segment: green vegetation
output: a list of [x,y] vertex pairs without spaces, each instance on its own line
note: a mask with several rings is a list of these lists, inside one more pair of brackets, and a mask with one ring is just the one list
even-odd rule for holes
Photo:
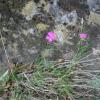
[[[86,49],[88,48],[84,48],[79,52],[75,54],[73,58],[69,61],[59,62],[49,61],[42,57],[41,56],[41,55],[37,57],[37,58],[32,66],[34,66],[32,70],[31,74],[28,72],[24,72],[17,74],[18,73],[16,69],[14,68],[18,66],[14,66],[13,72],[11,73],[6,72],[1,81],[2,88],[0,90],[0,94],[2,94],[6,91],[10,90],[11,92],[10,91],[11,96],[8,98],[11,98],[11,100],[26,100],[26,98],[29,99],[31,97],[43,94],[44,95],[43,97],[47,95],[53,94],[57,95],[56,96],[57,99],[59,94],[59,96],[67,96],[65,97],[70,99],[68,100],[73,100],[73,96],[74,92],[71,86],[70,82],[73,75],[73,71],[75,70],[75,65],[79,63],[80,59],[81,59],[87,54]],[[7,87],[5,90],[5,85]],[[56,98],[52,98],[52,100],[54,99]],[[28,65],[27,66],[28,68]]]

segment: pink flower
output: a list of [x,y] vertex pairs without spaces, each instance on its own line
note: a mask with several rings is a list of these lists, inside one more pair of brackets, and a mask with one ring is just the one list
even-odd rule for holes
[[46,40],[51,43],[52,41],[53,43],[56,39],[56,34],[53,32],[48,32],[47,37],[46,35]]
[[89,35],[86,33],[83,33],[79,34],[79,36],[81,39],[85,39],[89,38]]

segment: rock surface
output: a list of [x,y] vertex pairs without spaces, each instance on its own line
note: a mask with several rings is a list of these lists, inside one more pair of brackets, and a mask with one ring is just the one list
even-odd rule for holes
[[[1,26],[1,31],[2,37],[0,42],[1,46],[1,53],[0,51],[2,61],[1,62],[7,61],[4,59],[6,59],[4,55],[5,55],[4,48],[2,44],[2,38],[8,55],[12,63],[13,62],[26,63],[34,60],[34,59],[41,48],[41,44],[44,39],[43,36],[47,31],[52,30],[57,30],[57,29],[53,27],[57,27],[59,23],[63,24],[65,24],[63,23],[69,24],[65,27],[64,25],[62,26],[66,28],[68,26],[72,25],[75,26],[77,22],[77,14],[74,10],[74,13],[73,11],[69,13],[66,10],[64,13],[63,9],[59,9],[59,4],[58,6],[57,1],[51,3],[50,1],[41,0],[38,2],[32,0],[30,1],[26,1],[22,3],[21,1],[19,2],[16,1],[12,2],[9,0],[9,2],[5,1],[6,2],[0,1],[0,8],[1,14],[0,12],[1,18],[1,23],[0,28]],[[67,33],[65,37],[65,41],[67,38]],[[65,35],[65,31],[61,33]],[[52,11],[50,10],[53,9]],[[61,17],[60,15],[61,12]],[[16,7],[15,5],[16,3]],[[37,49],[37,53],[36,51]],[[46,6],[48,7],[45,7]],[[70,24],[71,23],[73,24]]]

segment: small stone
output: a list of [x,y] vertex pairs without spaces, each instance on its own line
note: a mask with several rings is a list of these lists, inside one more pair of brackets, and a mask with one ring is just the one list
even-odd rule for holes
[[28,33],[33,34],[34,34],[34,30],[35,29],[31,28],[29,30],[28,28]]
[[93,54],[93,55],[97,55],[100,54],[100,50],[96,49],[97,48],[92,48]]
[[27,30],[22,30],[22,32],[26,37],[28,34]]

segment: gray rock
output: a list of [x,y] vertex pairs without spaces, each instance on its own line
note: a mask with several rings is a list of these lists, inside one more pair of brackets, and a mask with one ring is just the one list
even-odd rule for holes
[[0,97],[0,100],[4,100],[4,99]]
[[100,12],[100,0],[87,0],[87,2],[91,11],[98,12]]

